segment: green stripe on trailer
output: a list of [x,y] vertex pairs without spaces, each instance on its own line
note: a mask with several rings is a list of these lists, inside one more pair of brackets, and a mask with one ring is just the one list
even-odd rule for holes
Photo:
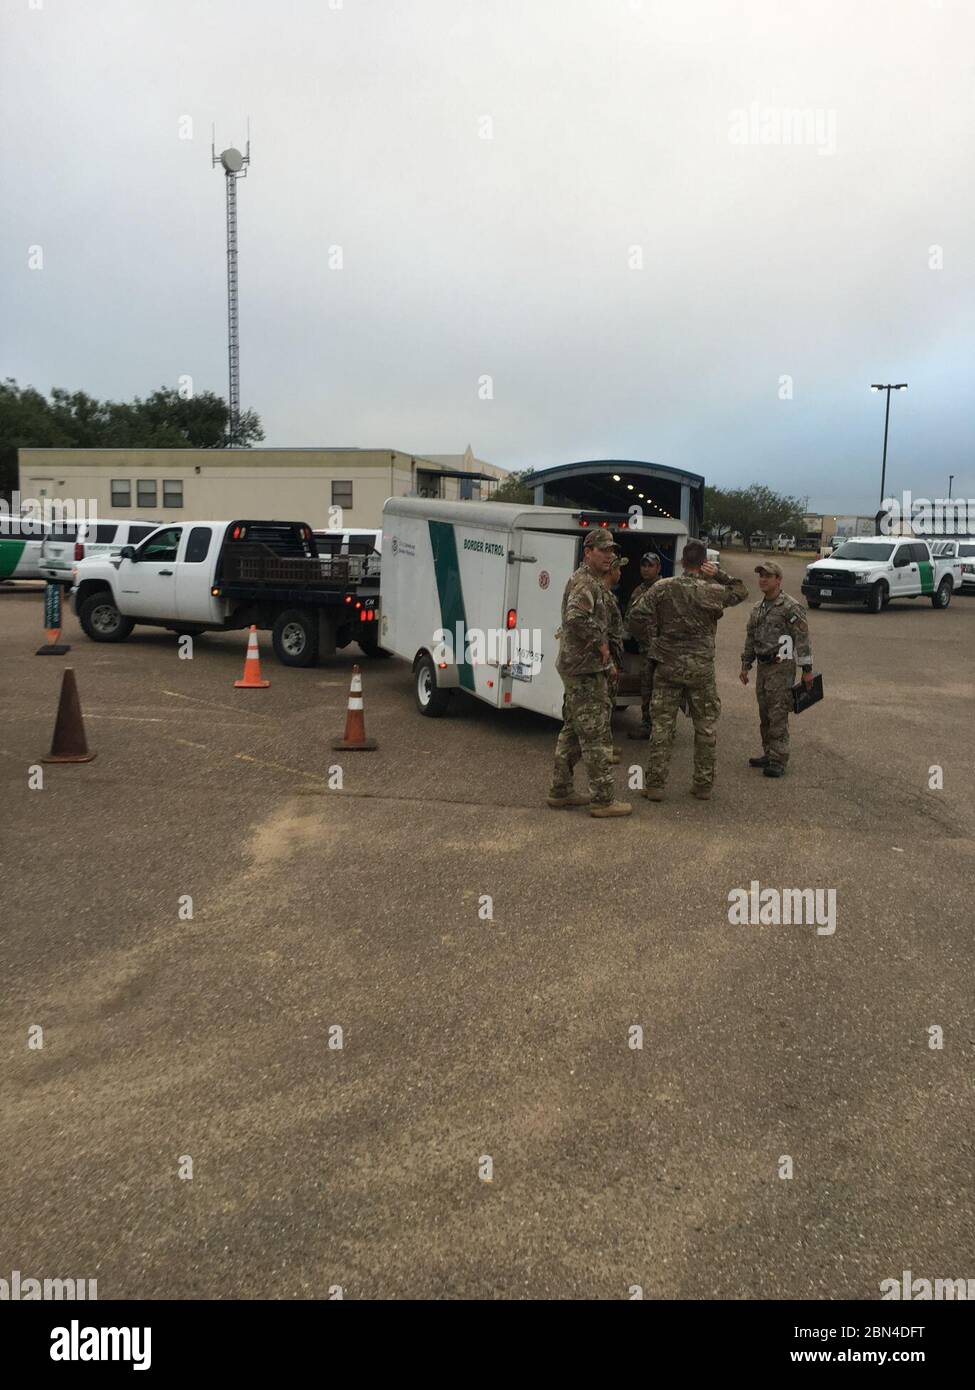
[[25,540],[8,538],[0,538],[0,580],[14,576],[23,554],[26,544]]
[[928,561],[919,561],[919,569],[921,585],[921,594],[928,595],[934,593],[934,568],[932,563]]
[[[458,622],[466,635],[466,616],[461,581],[455,533],[451,523],[428,520],[443,627],[455,642]],[[466,659],[466,641],[464,652],[454,654],[462,657],[457,663],[461,687],[472,692],[476,691],[472,667]]]

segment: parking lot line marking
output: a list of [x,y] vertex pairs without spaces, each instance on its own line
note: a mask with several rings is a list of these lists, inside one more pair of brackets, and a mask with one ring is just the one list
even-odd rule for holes
[[[182,699],[203,705],[210,708],[232,711],[239,714],[242,710],[242,706],[231,706],[224,704],[164,689],[161,693],[169,697]],[[250,717],[263,718],[267,719],[273,717],[250,709],[247,712]]]

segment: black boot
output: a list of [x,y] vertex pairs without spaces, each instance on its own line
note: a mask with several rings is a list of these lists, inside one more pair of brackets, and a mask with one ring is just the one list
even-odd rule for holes
[[767,753],[760,756],[749,758],[749,766],[756,768],[764,768],[768,766],[769,761]]
[[763,776],[771,778],[782,778],[785,774],[785,768],[780,765],[769,763],[763,770]]

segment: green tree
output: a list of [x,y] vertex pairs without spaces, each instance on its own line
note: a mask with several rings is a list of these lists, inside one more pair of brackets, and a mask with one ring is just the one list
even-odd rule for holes
[[[17,485],[17,449],[29,447],[160,447],[228,448],[229,411],[225,401],[211,391],[185,399],[175,388],[161,387],[146,398],[135,397],[131,402],[100,401],[84,392],[52,388],[49,399],[32,387],[20,387],[13,378],[0,383],[0,493],[9,497]],[[265,437],[258,414],[248,410],[241,415],[237,447],[245,447]]]
[[532,504],[534,500],[534,488],[527,482],[532,475],[532,470],[528,469],[511,473],[493,492],[490,497],[491,501],[525,504]]
[[803,500],[779,493],[763,484],[754,483],[748,487],[727,490],[705,488],[705,517],[709,524],[717,528],[720,534],[736,531],[741,534],[750,552],[752,534],[757,532],[773,534],[797,534],[802,527]]

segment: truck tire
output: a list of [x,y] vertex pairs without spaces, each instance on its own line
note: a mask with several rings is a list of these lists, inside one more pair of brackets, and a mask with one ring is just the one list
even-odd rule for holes
[[811,609],[819,609],[821,606],[821,601],[817,599],[811,599],[811,598],[807,600],[807,606]]
[[935,593],[931,595],[931,604],[936,609],[944,609],[948,607],[951,601],[953,587],[951,579],[946,576],[941,582]]
[[111,593],[107,589],[95,592],[84,599],[78,611],[79,622],[86,635],[92,640],[98,642],[119,642],[125,640],[131,633],[135,625],[134,620],[119,613]]
[[434,718],[443,716],[446,712],[450,701],[450,690],[437,688],[435,667],[430,655],[422,655],[416,663],[414,669],[416,703],[420,713],[424,716]]
[[881,581],[874,585],[867,601],[867,611],[873,614],[879,614],[889,600],[889,591],[885,582]]
[[318,615],[314,611],[303,609],[292,609],[281,613],[275,621],[272,631],[272,642],[275,655],[282,665],[294,667],[308,667],[317,664],[319,649]]

